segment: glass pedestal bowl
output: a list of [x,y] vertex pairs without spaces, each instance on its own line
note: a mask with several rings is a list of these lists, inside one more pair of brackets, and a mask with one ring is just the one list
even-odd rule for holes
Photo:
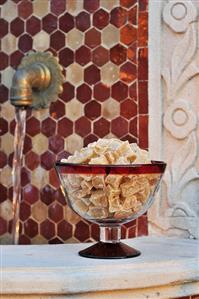
[[165,162],[157,161],[151,161],[151,164],[112,165],[75,164],[58,161],[55,166],[61,183],[61,187],[68,204],[75,212],[85,219],[98,224],[100,227],[100,241],[93,245],[79,252],[79,255],[91,258],[103,258],[110,259],[134,257],[140,255],[140,251],[128,246],[120,241],[121,233],[121,225],[137,218],[146,212],[153,202],[155,193],[156,193],[166,166]]

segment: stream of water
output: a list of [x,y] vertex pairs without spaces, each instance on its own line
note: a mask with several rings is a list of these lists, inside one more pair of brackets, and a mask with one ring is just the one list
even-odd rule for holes
[[13,244],[18,244],[19,242],[19,237],[20,221],[19,217],[20,213],[21,193],[21,170],[23,162],[23,151],[25,135],[26,127],[26,110],[24,109],[16,108],[16,117],[15,115],[16,123],[14,139],[14,149],[13,166],[12,170],[13,190],[13,213],[12,232],[12,236]]

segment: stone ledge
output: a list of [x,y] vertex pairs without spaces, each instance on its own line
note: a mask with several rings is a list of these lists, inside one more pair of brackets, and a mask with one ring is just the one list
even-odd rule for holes
[[160,237],[143,237],[133,239],[125,240],[126,243],[142,251],[141,256],[134,258],[122,260],[102,260],[88,259],[78,256],[78,251],[88,246],[87,244],[39,245],[4,245],[0,246],[1,254],[1,267],[2,271],[1,280],[2,285],[1,288],[2,299],[7,298],[17,298],[16,293],[22,298],[28,297],[32,299],[37,298],[53,299],[60,298],[110,298],[148,298],[176,298],[182,296],[195,295],[199,293],[199,241]]

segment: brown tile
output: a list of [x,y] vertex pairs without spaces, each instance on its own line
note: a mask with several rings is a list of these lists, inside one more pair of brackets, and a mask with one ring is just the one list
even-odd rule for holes
[[111,12],[111,14],[110,23],[111,23],[118,28],[125,24],[127,22],[127,18],[128,18],[127,12],[124,8],[120,7],[118,7],[114,8]]
[[98,46],[100,47],[95,48],[92,53],[92,59],[93,63],[97,65],[97,66],[101,66],[107,63],[109,59],[109,51],[103,47],[102,46]]
[[110,49],[110,59],[114,64],[119,65],[126,61],[127,55],[127,49],[120,44],[118,44],[116,45]]
[[[59,188],[60,186],[60,182],[57,174],[55,168],[51,168],[53,169],[50,169],[49,174],[49,182],[51,186],[55,188]],[[60,159],[59,156],[58,159]],[[63,153],[65,152],[60,152]]]
[[33,36],[38,33],[41,29],[41,21],[36,17],[34,16],[32,16],[27,20],[26,25],[26,29],[27,33],[28,33],[32,36]]
[[87,136],[91,131],[91,121],[87,118],[84,116],[82,116],[82,117],[78,119],[75,123],[75,132],[82,137]]
[[120,41],[126,45],[127,45],[127,46],[131,44],[137,40],[137,29],[131,25],[129,24],[126,25],[120,29]]
[[120,102],[121,101],[125,99],[126,97],[127,99],[128,93],[128,86],[120,81],[116,82],[112,87],[112,89],[111,96],[115,99]]
[[20,64],[22,59],[24,56],[25,55],[21,52],[17,50],[18,51],[14,51],[10,56],[10,65],[15,69],[17,69],[18,65]]
[[82,66],[86,65],[87,64],[91,61],[91,51],[88,47],[84,46],[81,46],[75,53],[75,58],[76,62],[80,64]]
[[28,204],[24,201],[23,200],[20,204],[20,216],[19,216],[22,221],[24,221],[28,219],[30,217],[31,213],[31,209],[29,204]]
[[98,9],[100,4],[100,1],[98,0],[83,0],[84,2],[84,6],[83,6],[85,10],[86,10],[91,13]]
[[65,220],[63,220],[58,224],[57,229],[57,233],[60,238],[65,241],[66,240],[72,237],[72,225],[68,222]]
[[71,84],[69,82],[65,82],[63,85],[63,91],[61,95],[59,96],[61,100],[62,99],[65,102],[67,102],[74,98],[75,92],[75,87]]
[[7,163],[7,155],[4,153],[6,152],[0,151],[0,168],[3,168]]
[[139,2],[139,10],[142,11],[148,11],[148,0],[141,0],[137,1]]
[[74,17],[70,14],[66,12],[64,15],[59,18],[59,27],[62,31],[67,33],[74,28],[75,24],[75,22]]
[[8,32],[8,23],[5,19],[1,18],[3,19],[0,19],[0,38],[3,38]]
[[56,15],[60,15],[61,14],[65,11],[66,7],[66,1],[64,0],[51,0],[50,3],[50,8],[52,13]]
[[128,133],[128,123],[126,119],[125,121],[125,119],[121,117],[119,117],[115,118],[115,119],[111,121],[111,132],[116,136],[119,138],[120,138]]
[[67,48],[62,49],[59,53],[59,61],[62,66],[66,67],[73,63],[74,61],[74,53],[71,49]]
[[56,127],[56,123],[52,118],[48,117],[49,118],[44,119],[41,124],[41,133],[45,135],[47,137],[49,137],[55,134]]
[[67,118],[61,118],[63,119],[59,120],[58,125],[58,133],[60,136],[67,137],[73,133],[73,122]]
[[147,217],[146,215],[142,215],[142,216],[138,218],[138,225],[137,232],[137,236],[144,236],[148,235],[148,228],[147,221]]
[[101,30],[108,25],[109,21],[109,15],[105,10],[101,9],[100,9],[96,11],[93,16],[93,25],[97,28]]
[[129,126],[129,130],[130,134],[131,134],[136,137],[138,136],[138,122],[137,117],[134,117],[130,122]]
[[5,119],[1,118],[0,119],[0,136],[1,136],[8,132],[8,123]]
[[61,49],[65,46],[65,37],[64,33],[60,32],[62,31],[56,30],[58,31],[53,32],[51,36],[50,34],[50,47],[56,50],[57,51]]
[[8,195],[7,188],[3,185],[0,183],[0,203],[1,203],[6,200],[7,200]]
[[34,170],[40,163],[40,159],[39,155],[38,155],[32,151],[30,151],[30,153],[29,151],[25,157],[25,163],[26,165],[30,170]]
[[40,122],[37,118],[33,117],[31,117],[27,120],[26,125],[26,130],[27,134],[31,136],[35,136],[35,135],[39,134],[40,130]]
[[34,221],[34,220],[30,218],[30,219],[27,220],[24,224],[24,229],[25,235],[31,238],[35,237],[38,233],[38,223]]
[[138,22],[138,6],[136,5],[128,11],[128,17],[129,23],[135,26],[137,26]]
[[31,36],[27,34],[24,34],[19,37],[18,46],[20,50],[24,53],[25,53],[31,50],[33,45],[33,40]]
[[53,203],[53,202],[55,198],[55,190],[49,185],[47,185],[43,187],[40,192],[41,200],[44,203],[48,206]]
[[134,81],[137,77],[137,69],[136,65],[133,64],[129,62],[127,62],[121,66],[120,69],[120,79],[125,82],[128,83],[130,83]]
[[137,64],[137,40],[136,42],[129,46],[127,50],[127,58],[135,64]]
[[97,100],[102,102],[106,100],[110,97],[110,90],[109,86],[106,85],[100,82],[96,84],[95,83],[94,90],[94,98]]
[[89,101],[90,99],[91,101],[92,91],[92,90],[89,85],[88,85],[84,83],[84,84],[81,85],[77,87],[76,95],[78,100],[83,103],[85,103]]
[[8,100],[8,96],[9,92],[7,87],[5,85],[1,84],[0,85],[0,96],[1,94],[0,99],[0,103],[3,103],[7,101]]
[[87,241],[85,240],[89,238],[89,225],[83,221],[79,221],[76,226],[75,229],[74,236],[81,242]]
[[47,14],[42,20],[42,29],[48,33],[50,34],[51,33],[57,29],[57,21],[58,21],[56,16],[52,14]]
[[55,202],[53,202],[49,207],[48,211],[48,215],[49,219],[56,223],[60,222],[63,218],[63,208],[59,203]]
[[89,134],[88,136],[84,138],[84,146],[87,146],[88,144],[98,140],[98,137],[97,136],[93,134]]
[[56,102],[52,102],[50,106],[50,114],[52,117],[53,118],[58,119],[64,116],[65,114],[65,107],[64,103],[60,102],[62,101],[57,100]]
[[44,169],[49,170],[52,168],[53,168],[55,160],[55,158],[54,154],[50,153],[52,152],[47,151],[45,152],[41,155],[41,165]]
[[90,48],[94,48],[98,46],[99,44],[100,46],[101,40],[101,33],[97,30],[94,28],[91,29],[85,33],[85,44]]
[[49,240],[55,236],[55,224],[51,221],[48,219],[47,219],[41,223],[40,226],[40,232],[42,236],[48,240]]
[[120,0],[120,5],[126,8],[130,8],[132,6],[137,3],[138,0]]
[[120,110],[121,116],[122,116],[127,119],[131,119],[131,118],[136,116],[138,111],[137,110],[137,104],[131,99],[127,99],[121,103]]
[[20,1],[20,2],[17,7],[18,7],[18,13],[19,17],[22,17],[20,18],[26,19],[33,13],[33,9],[32,2],[27,0],[24,0]]
[[85,106],[84,112],[85,110],[85,116],[92,120],[93,120],[100,116],[101,112],[101,106],[98,102],[93,100],[93,101],[88,102]]
[[94,121],[94,132],[98,137],[102,138],[107,135],[110,131],[110,122],[102,117],[103,118],[98,119],[95,123]]
[[76,16],[75,20],[76,28],[81,31],[84,32],[89,28],[91,24],[90,21],[90,16],[87,12],[83,11],[81,12]]
[[100,69],[94,65],[91,65],[86,68],[85,67],[84,74],[84,81],[89,84],[92,85],[100,81]]
[[6,67],[7,69],[8,63],[8,55],[2,52],[0,52],[0,69],[1,71],[5,69]]
[[25,202],[31,205],[37,201],[39,200],[39,190],[33,185],[30,184],[26,185],[23,189],[23,198]]

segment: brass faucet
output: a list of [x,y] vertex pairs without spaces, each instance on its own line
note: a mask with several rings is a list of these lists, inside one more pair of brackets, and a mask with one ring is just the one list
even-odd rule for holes
[[10,95],[11,104],[17,107],[21,107],[25,108],[30,107],[36,109],[44,108],[48,107],[50,102],[57,99],[58,94],[62,92],[62,86],[64,79],[62,72],[62,68],[59,64],[57,58],[53,56],[50,52],[29,52],[22,60],[22,61],[13,77]]

